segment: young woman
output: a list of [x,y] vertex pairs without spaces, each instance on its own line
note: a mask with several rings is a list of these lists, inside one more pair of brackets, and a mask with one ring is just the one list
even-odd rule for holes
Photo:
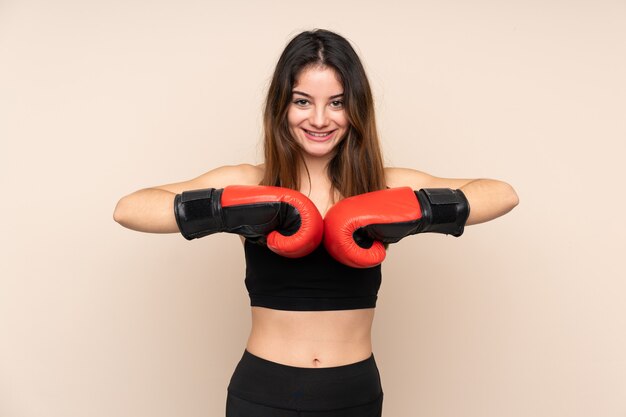
[[223,231],[241,235],[247,262],[246,283],[252,305],[252,327],[247,346],[228,387],[226,417],[284,417],[381,416],[383,392],[371,345],[371,330],[381,277],[380,266],[386,246],[408,235],[423,232],[443,233],[461,236],[464,226],[488,221],[508,212],[519,203],[513,187],[498,180],[441,178],[411,169],[383,167],[379,145],[371,91],[363,66],[349,42],[339,35],[322,29],[299,34],[287,45],[278,62],[268,93],[264,116],[265,164],[220,167],[188,181],[142,189],[120,199],[113,218],[127,228],[145,232],[180,232],[189,239]]

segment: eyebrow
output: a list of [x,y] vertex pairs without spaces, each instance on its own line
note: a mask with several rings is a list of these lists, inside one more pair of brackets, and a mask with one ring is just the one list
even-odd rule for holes
[[[294,90],[291,92],[294,94],[299,94],[304,96],[308,98],[313,98],[312,96],[306,93],[300,91]],[[335,95],[334,95],[329,98],[332,99],[333,99],[341,97],[345,94],[343,93]]]

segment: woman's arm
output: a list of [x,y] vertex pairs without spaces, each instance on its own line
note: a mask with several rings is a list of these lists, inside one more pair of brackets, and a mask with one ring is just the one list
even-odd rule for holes
[[263,174],[259,167],[247,164],[242,164],[235,166],[225,166],[214,169],[191,180],[141,189],[121,198],[115,208],[113,216],[114,220],[126,228],[138,231],[156,233],[174,233],[179,231],[174,214],[174,196],[188,190],[211,188],[223,188],[229,185],[257,185],[261,180]]
[[385,168],[387,186],[393,188],[407,186],[415,190],[426,188],[449,188],[462,190],[469,202],[470,212],[466,225],[476,224],[486,222],[506,214],[519,204],[519,199],[513,187],[506,182],[490,179],[461,179],[436,177],[416,170],[404,168]]

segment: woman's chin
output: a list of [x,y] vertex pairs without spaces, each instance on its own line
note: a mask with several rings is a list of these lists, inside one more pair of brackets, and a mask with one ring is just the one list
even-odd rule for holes
[[298,143],[304,157],[308,158],[323,159],[330,159],[336,153],[338,142],[333,140],[334,141],[319,142],[300,140]]

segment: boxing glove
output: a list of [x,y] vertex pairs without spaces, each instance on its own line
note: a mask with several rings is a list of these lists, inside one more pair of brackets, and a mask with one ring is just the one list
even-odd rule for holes
[[219,189],[212,188],[188,191],[176,195],[174,201],[174,211],[177,224],[182,235],[189,240],[220,232],[235,233],[253,241],[266,244],[273,251],[283,256],[293,258],[304,256],[310,253],[321,243],[323,231],[323,220],[314,203],[301,193],[291,189],[269,186],[244,186],[234,185]]
[[450,234],[457,237],[462,234],[469,214],[469,204],[462,191],[439,188],[413,191],[409,186],[366,193],[341,200],[328,211],[324,219],[324,244],[328,252],[337,260],[351,267],[362,268],[370,267],[380,264],[384,259],[386,254],[384,244],[397,242],[408,235],[427,232]]

